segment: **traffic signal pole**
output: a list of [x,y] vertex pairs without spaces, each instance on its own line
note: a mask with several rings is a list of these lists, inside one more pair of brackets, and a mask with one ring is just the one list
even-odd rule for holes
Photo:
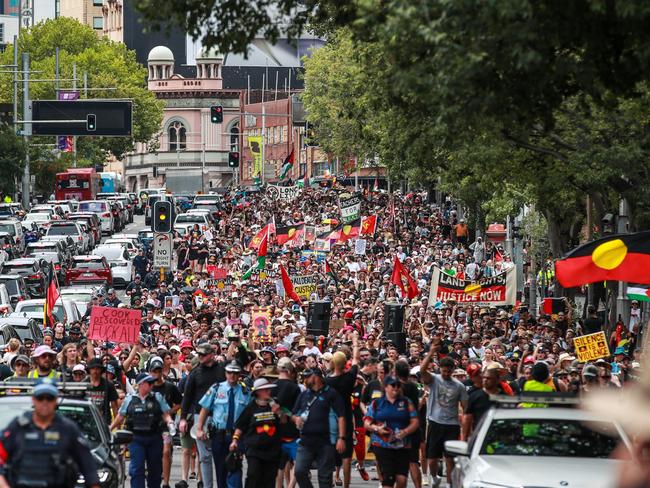
[[32,117],[31,103],[29,99],[30,64],[29,53],[24,52],[22,55],[23,73],[23,118],[25,122],[23,129],[23,134],[25,145],[25,163],[22,181],[22,204],[25,211],[28,211],[30,207],[30,178],[31,180],[30,169],[29,139],[32,129],[31,123]]

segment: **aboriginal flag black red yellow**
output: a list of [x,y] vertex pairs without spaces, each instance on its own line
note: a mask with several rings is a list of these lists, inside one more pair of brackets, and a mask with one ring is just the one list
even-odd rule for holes
[[276,226],[276,241],[279,245],[283,245],[288,242],[300,239],[304,234],[304,224],[299,224],[291,226]]
[[561,285],[566,288],[579,286],[585,284],[603,281],[627,281],[642,284],[650,284],[650,230],[636,233],[613,235],[589,242],[574,249],[555,264],[556,277]]

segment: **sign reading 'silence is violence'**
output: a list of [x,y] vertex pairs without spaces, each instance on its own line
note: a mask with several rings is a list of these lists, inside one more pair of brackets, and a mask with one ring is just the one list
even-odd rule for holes
[[119,308],[95,306],[91,310],[90,325],[87,338],[97,340],[108,341],[116,343],[123,343],[134,344],[138,343],[141,323],[141,312],[138,310],[134,310],[126,308]]

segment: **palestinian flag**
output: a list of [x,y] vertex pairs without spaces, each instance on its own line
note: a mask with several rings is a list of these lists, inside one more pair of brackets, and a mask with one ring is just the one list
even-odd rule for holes
[[650,231],[644,231],[631,234],[623,234],[608,236],[582,245],[572,250],[563,258],[555,263],[556,276],[560,284],[565,288],[603,281],[625,281],[643,284],[650,284]]
[[650,302],[650,287],[646,286],[638,285],[634,285],[628,284],[627,289],[627,298],[630,300],[635,300],[640,301]]
[[369,235],[374,236],[377,226],[377,215],[372,215],[374,216],[362,217],[361,222],[361,226],[360,235]]
[[331,277],[334,281],[337,286],[338,284],[338,278],[333,269],[330,265],[326,258],[323,263],[323,270],[324,274]]
[[403,265],[395,255],[392,274],[390,282],[400,288],[403,297],[406,297],[412,299],[419,295],[419,290],[416,282],[409,274]]
[[291,226],[280,226],[276,227],[276,241],[279,245],[283,245],[290,241],[294,241],[298,242],[303,241],[304,243],[304,224],[299,224]]
[[542,305],[542,310],[545,314],[550,315],[555,315],[561,312],[566,312],[566,300],[563,298],[554,298],[548,297],[544,299]]
[[253,238],[249,243],[247,247],[250,249],[258,249],[265,235],[267,235],[275,233],[275,226],[272,222],[263,227]]
[[279,178],[280,180],[284,180],[288,172],[292,169],[294,162],[294,150],[293,147],[290,153],[285,159],[283,165],[281,169],[281,173]]
[[253,272],[258,269],[264,269],[265,265],[268,248],[269,233],[267,232],[263,237],[261,242],[258,248],[258,255],[257,262],[252,266],[242,275],[241,279],[245,280],[249,279]]
[[286,296],[296,301],[298,304],[303,305],[300,297],[295,291],[293,285],[287,272],[284,266],[280,265],[281,277],[282,282],[285,293],[285,297]]
[[46,270],[45,276],[46,280],[46,291],[44,307],[44,327],[51,327],[53,328],[56,322],[52,312],[58,299],[59,299],[60,295],[55,274],[54,275],[53,265],[50,263]]

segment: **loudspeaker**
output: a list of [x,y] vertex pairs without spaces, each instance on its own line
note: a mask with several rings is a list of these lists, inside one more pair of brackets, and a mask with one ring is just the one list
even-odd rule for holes
[[330,316],[331,306],[331,302],[327,301],[313,301],[309,303],[307,318],[307,333],[317,337],[321,335],[327,338],[329,331]]
[[389,302],[385,304],[384,311],[384,334],[403,332],[404,312],[404,306],[395,302]]
[[385,334],[387,342],[392,342],[396,347],[400,355],[406,354],[406,333],[402,332],[394,332]]

